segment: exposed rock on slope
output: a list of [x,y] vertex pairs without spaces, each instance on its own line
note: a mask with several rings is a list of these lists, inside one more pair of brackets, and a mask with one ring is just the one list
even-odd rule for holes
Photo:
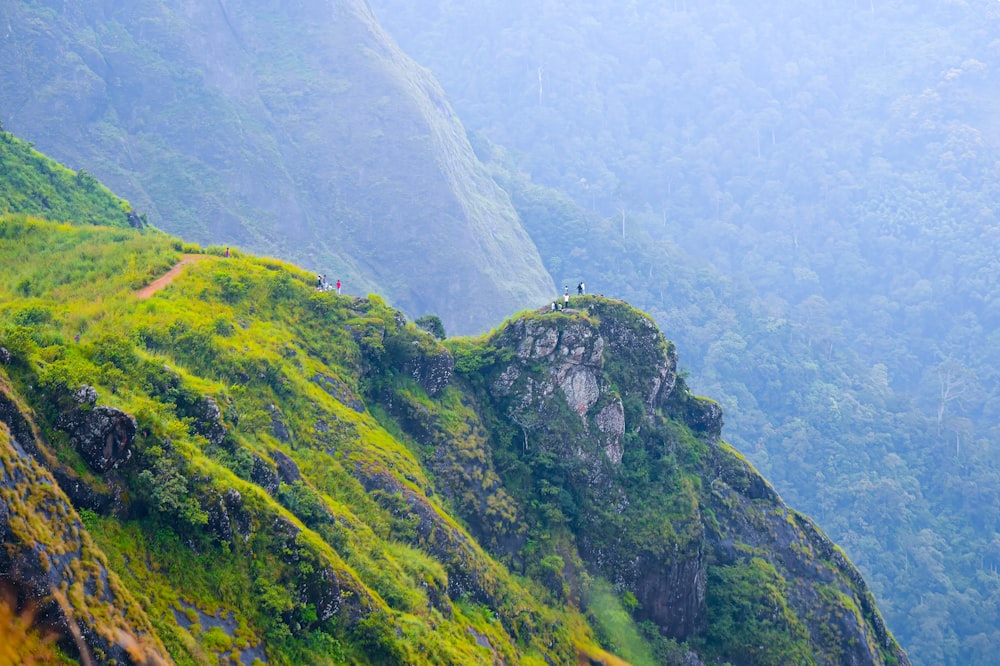
[[94,545],[69,501],[55,481],[31,456],[11,433],[5,422],[0,422],[0,541],[0,572],[18,593],[20,603],[35,603],[40,607],[39,618],[59,634],[66,652],[77,655],[83,663],[166,664],[172,661],[139,605],[108,567],[104,555]]
[[505,314],[548,299],[554,287],[505,193],[491,180],[474,155],[461,126],[431,75],[408,59],[383,32],[363,0],[310,0],[294,3],[245,0],[177,6],[166,2],[112,3],[83,0],[53,8],[20,0],[0,6],[4,58],[0,60],[0,117],[8,127],[66,163],[93,172],[144,211],[157,226],[196,242],[240,245],[255,251],[284,257],[345,281],[350,293],[378,289],[409,314],[439,313],[452,333],[475,333],[499,322]]

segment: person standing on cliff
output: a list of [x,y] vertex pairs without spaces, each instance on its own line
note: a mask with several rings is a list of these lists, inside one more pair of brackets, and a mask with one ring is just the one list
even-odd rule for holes
[[565,287],[564,300],[564,309],[567,309],[569,306],[569,302],[570,296],[568,286]]
[[338,295],[341,295],[341,290],[342,284],[340,279],[339,278],[336,282],[336,290]]

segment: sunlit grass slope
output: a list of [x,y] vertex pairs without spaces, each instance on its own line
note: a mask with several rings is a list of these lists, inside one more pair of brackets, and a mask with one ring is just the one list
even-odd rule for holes
[[[405,330],[379,298],[355,299],[315,291],[311,275],[284,263],[237,254],[228,259],[218,254],[188,267],[175,282],[148,300],[137,300],[133,291],[166,271],[184,251],[201,251],[154,232],[65,225],[10,214],[0,220],[0,342],[14,357],[5,369],[17,391],[29,402],[58,462],[109,501],[98,511],[84,511],[84,521],[116,572],[144,606],[162,640],[179,663],[215,663],[219,658],[266,653],[270,663],[400,662],[473,663],[544,663],[544,655],[571,661],[579,646],[600,654],[587,623],[572,609],[555,608],[544,590],[514,576],[485,554],[433,497],[432,484],[417,457],[380,425],[363,404],[365,374],[385,337]],[[90,470],[53,423],[82,385],[96,387],[100,401],[136,416],[139,433],[131,463],[101,476]],[[451,556],[476,576],[463,597],[448,597]],[[221,410],[218,422],[208,422],[198,410],[208,399]],[[298,471],[278,479],[273,461],[287,458]],[[435,347],[438,343],[409,326],[414,345]],[[461,554],[437,548],[433,538],[463,543]],[[362,479],[392,478],[379,489],[364,488]],[[428,514],[417,519],[406,503],[418,502]],[[261,477],[274,479],[270,495],[260,484]],[[209,431],[212,424],[224,427],[221,436]]]

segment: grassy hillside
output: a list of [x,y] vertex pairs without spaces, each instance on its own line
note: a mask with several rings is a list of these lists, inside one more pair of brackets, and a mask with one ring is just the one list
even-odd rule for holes
[[340,0],[333,5],[318,0],[280,5],[259,0],[180,9],[162,1],[116,5],[89,0],[59,9],[35,2],[9,2],[0,9],[0,22],[7,26],[0,72],[0,117],[7,127],[67,164],[88,170],[133,202],[157,226],[193,242],[233,245],[284,258],[343,282],[348,293],[363,294],[376,287],[411,317],[436,312],[454,333],[481,332],[508,313],[551,297],[553,286],[507,197],[484,172],[434,78],[403,55],[380,28],[362,1]]
[[141,226],[144,222],[132,210],[130,204],[114,195],[94,177],[83,170],[74,172],[35,150],[31,145],[4,131],[0,124],[0,213],[20,213],[40,216],[53,220],[119,227],[128,226]]
[[[443,565],[404,541],[413,520],[393,514],[394,497],[367,493],[356,477],[358,466],[390,472],[415,488],[431,487],[416,458],[379,425],[357,398],[362,352],[350,329],[373,341],[394,323],[392,312],[376,299],[361,302],[314,292],[311,275],[283,264],[246,258],[215,258],[193,265],[164,294],[139,302],[132,290],[178,258],[181,244],[169,238],[103,229],[73,228],[8,216],[0,224],[6,284],[33,283],[30,298],[4,286],[2,346],[14,356],[3,369],[15,392],[32,407],[55,464],[91,489],[81,508],[85,525],[127,586],[136,593],[172,657],[180,663],[202,663],[211,656],[265,649],[271,663],[337,663],[345,659],[379,662],[383,654],[405,664],[426,650],[453,664],[493,660],[466,628],[473,627],[512,662],[547,653],[556,622],[584,627],[576,639],[593,644],[581,618],[534,603],[530,582],[519,583],[473,544],[466,556],[479,562],[490,593],[505,600],[492,609],[444,596],[448,578]],[[129,467],[100,474],[88,466],[54,424],[80,386],[95,386],[100,401],[135,415],[138,430]],[[528,603],[534,609],[523,644],[516,648],[488,618]],[[45,281],[38,258],[61,263],[72,282]],[[208,396],[223,411],[219,422],[203,421],[196,415]],[[272,460],[295,460],[303,477],[281,476]],[[444,529],[462,532],[431,500],[425,499]],[[567,634],[559,649],[573,651]],[[215,439],[213,425],[226,434]]]
[[[786,508],[768,484],[719,437],[722,414],[714,402],[692,396],[677,373],[677,353],[646,316],[619,302],[586,296],[566,311],[523,313],[484,338],[437,341],[376,297],[358,298],[315,291],[312,274],[283,262],[201,249],[155,231],[64,224],[9,213],[0,218],[0,429],[2,566],[18,600],[0,607],[18,618],[9,644],[19,658],[114,659],[124,663],[445,663],[673,663],[696,660],[742,664],[909,663],[885,626],[861,575],[808,519]],[[172,283],[145,299],[136,290],[167,272],[184,255],[197,256]],[[15,610],[42,598],[57,631]],[[21,527],[57,516],[64,531]]]

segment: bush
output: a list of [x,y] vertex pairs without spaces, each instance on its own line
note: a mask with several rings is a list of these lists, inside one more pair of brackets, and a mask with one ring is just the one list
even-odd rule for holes
[[446,338],[446,334],[444,326],[440,318],[436,315],[429,314],[418,318],[413,322],[416,326],[428,332],[441,341]]

